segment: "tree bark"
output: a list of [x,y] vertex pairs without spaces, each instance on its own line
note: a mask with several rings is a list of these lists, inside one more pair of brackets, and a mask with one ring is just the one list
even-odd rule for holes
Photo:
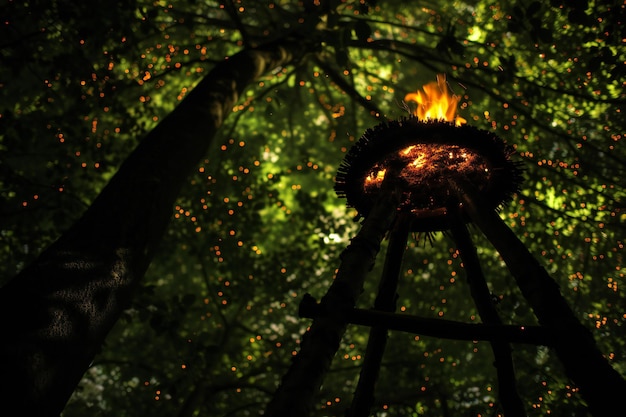
[[133,290],[142,278],[169,223],[174,202],[189,173],[205,154],[214,136],[246,87],[252,82],[276,67],[288,65],[305,51],[301,42],[269,45],[242,51],[218,64],[162,122],[148,134],[81,218],[37,259],[0,290],[0,333],[3,339],[0,345],[0,402],[11,404],[24,415],[58,416],[84,373],[101,347],[106,336],[124,309],[128,307]]

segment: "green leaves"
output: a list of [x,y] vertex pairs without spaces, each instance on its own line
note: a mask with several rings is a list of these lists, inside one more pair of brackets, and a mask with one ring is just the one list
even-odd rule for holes
[[513,7],[510,19],[508,23],[508,28],[510,32],[517,33],[524,32],[528,34],[534,42],[540,42],[547,43],[552,42],[553,36],[553,32],[544,26],[542,11],[542,4],[538,1],[534,1],[524,8],[524,7],[518,4]]
[[[0,162],[0,258],[4,276],[11,276],[58,236],[82,213],[136,144],[185,97],[214,64],[242,49],[240,25],[259,43],[303,36],[302,48],[312,48],[296,68],[279,68],[256,85],[236,104],[213,147],[194,170],[172,211],[172,222],[157,257],[124,320],[113,331],[64,417],[81,416],[97,407],[101,415],[256,415],[268,400],[295,353],[309,321],[297,316],[298,303],[306,291],[320,299],[332,283],[339,255],[357,229],[352,212],[332,191],[337,166],[362,132],[377,122],[370,112],[376,107],[391,120],[406,115],[403,96],[445,71],[452,91],[462,97],[460,113],[473,125],[494,132],[517,149],[513,157],[525,167],[525,184],[513,202],[501,209],[501,216],[559,283],[562,292],[600,342],[601,348],[617,369],[625,370],[626,345],[619,330],[623,327],[625,156],[623,127],[625,59],[618,13],[597,4],[593,17],[587,2],[529,1],[500,6],[478,0],[471,7],[448,1],[423,10],[408,2],[327,2],[328,13],[312,20],[296,2],[236,1],[236,20],[215,2],[139,2],[100,9],[96,12],[58,0],[50,10],[12,1],[8,35],[0,51],[7,64],[0,69]],[[375,413],[395,415],[498,414],[497,385],[490,348],[482,343],[448,341],[394,332],[390,337],[378,387]],[[444,235],[425,245],[423,235],[409,242],[397,301],[404,314],[478,322],[455,247]],[[531,408],[577,416],[584,405],[549,350],[515,345],[519,390]],[[351,325],[340,347],[331,376],[325,383],[314,415],[342,415],[349,403],[367,342],[367,329]],[[510,323],[535,324],[534,317],[493,247],[475,229],[472,234],[490,287],[503,318]],[[381,258],[368,278],[360,307],[371,307],[382,263]],[[62,11],[72,19],[57,19]]]

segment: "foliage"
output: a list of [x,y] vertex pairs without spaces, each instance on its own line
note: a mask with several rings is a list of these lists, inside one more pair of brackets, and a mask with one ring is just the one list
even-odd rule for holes
[[[379,119],[406,116],[405,94],[434,79],[436,72],[447,72],[453,91],[462,96],[461,113],[474,126],[492,131],[514,146],[525,169],[525,183],[513,202],[502,209],[501,215],[553,275],[578,317],[592,330],[600,347],[616,369],[626,375],[625,308],[623,282],[626,152],[624,148],[625,5],[594,2],[480,1],[427,3],[356,1],[301,2],[124,0],[75,4],[62,0],[23,2],[9,1],[0,15],[5,16],[0,52],[6,65],[0,67],[0,214],[2,280],[9,279],[81,214],[142,136],[170,111],[216,62],[238,51],[260,43],[305,35],[321,46],[291,67],[280,69],[249,89],[180,195],[167,236],[138,293],[69,404],[63,415],[251,415],[263,409],[294,355],[309,321],[297,316],[298,302],[307,291],[319,300],[331,283],[340,252],[355,232],[354,214],[332,192],[336,168],[353,142]],[[491,352],[486,342],[455,342],[402,333],[391,333],[376,396],[376,415],[497,415],[499,408]],[[431,243],[418,236],[410,242],[404,262],[398,305],[403,313],[478,322],[453,242],[444,235],[436,235]],[[552,353],[543,347],[514,346],[519,388],[530,415],[583,416],[582,402]],[[343,415],[352,395],[367,340],[367,329],[351,326],[319,396],[319,415]],[[534,324],[533,315],[489,242],[473,231],[486,275],[504,322]],[[377,266],[359,303],[371,307],[380,270]],[[326,9],[319,20],[304,19],[319,3]]]

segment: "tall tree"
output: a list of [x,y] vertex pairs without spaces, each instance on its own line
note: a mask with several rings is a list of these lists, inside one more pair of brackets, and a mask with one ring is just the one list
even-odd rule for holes
[[18,404],[20,409],[42,415],[58,415],[81,378],[99,350],[106,336],[123,311],[129,307],[131,294],[145,273],[171,217],[171,209],[190,170],[206,152],[212,138],[246,86],[272,69],[288,64],[303,50],[295,48],[295,43],[284,43],[243,51],[214,68],[207,76],[137,147],[82,217],[35,261],[2,288],[0,295],[3,316],[1,328],[6,338],[2,346],[3,396]]
[[4,398],[17,404],[21,410],[40,415],[59,415],[80,379],[100,349],[110,329],[130,303],[132,292],[138,285],[152,259],[171,217],[171,210],[183,184],[192,169],[206,152],[215,134],[247,86],[272,70],[291,64],[305,53],[304,43],[285,37],[279,42],[256,48],[247,48],[215,66],[184,100],[147,135],[81,217],[32,263],[4,286],[0,292],[0,302],[3,318],[0,326],[5,337],[0,368],[4,376],[0,390]]

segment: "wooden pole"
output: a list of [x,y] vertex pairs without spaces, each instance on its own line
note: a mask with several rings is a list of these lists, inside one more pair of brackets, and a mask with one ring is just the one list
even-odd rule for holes
[[[493,304],[490,291],[486,282],[475,247],[472,241],[457,204],[455,207],[448,209],[452,235],[461,256],[471,295],[474,300],[480,317],[483,323],[499,326],[504,325]],[[498,394],[506,417],[526,417],[523,402],[517,391],[515,373],[512,357],[512,352],[510,344],[504,341],[490,341],[491,346],[494,356],[494,364],[496,368],[498,380]]]
[[456,184],[464,209],[474,224],[478,226],[502,257],[524,296],[531,306],[540,324],[553,334],[554,350],[565,369],[567,376],[579,387],[581,395],[587,403],[590,412],[595,416],[600,417],[612,415],[623,406],[623,396],[626,391],[626,381],[609,363],[597,346],[591,331],[581,323],[561,293],[558,285],[493,209],[486,208],[472,184]]
[[[398,216],[393,229],[390,234],[386,257],[378,293],[375,302],[374,309],[378,311],[394,312],[396,308],[397,290],[403,257],[410,230],[410,213],[403,213]],[[368,341],[357,387],[350,408],[347,413],[347,417],[367,417],[374,402],[374,392],[388,336],[388,329],[383,326],[373,326],[370,330]]]
[[[554,342],[551,334],[544,328],[540,326],[508,325],[494,325],[478,323],[467,323],[437,318],[428,318],[416,316],[355,308],[347,314],[348,323],[370,327],[379,326],[392,330],[432,337],[453,340],[478,341],[496,341],[547,346],[552,346]],[[321,307],[314,298],[306,294],[300,305],[300,317],[314,318],[323,314]]]
[[341,263],[336,277],[328,291],[321,301],[320,306],[323,313],[314,319],[313,323],[303,337],[300,350],[281,382],[266,410],[265,415],[272,417],[305,417],[309,415],[313,407],[314,396],[318,391],[337,351],[348,324],[348,314],[355,306],[357,299],[362,292],[365,279],[372,268],[382,240],[389,230],[396,216],[397,208],[396,194],[390,190],[383,192],[365,220],[361,229],[341,255]]

